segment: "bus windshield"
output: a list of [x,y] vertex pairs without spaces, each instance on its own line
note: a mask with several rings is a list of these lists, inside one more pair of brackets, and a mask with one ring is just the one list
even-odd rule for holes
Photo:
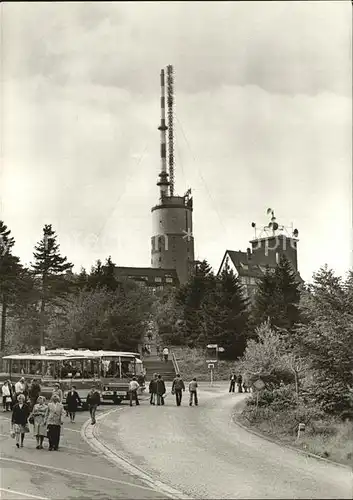
[[135,357],[131,356],[102,356],[102,376],[105,378],[119,378],[123,379],[126,378],[130,378],[135,375],[136,369],[136,361]]

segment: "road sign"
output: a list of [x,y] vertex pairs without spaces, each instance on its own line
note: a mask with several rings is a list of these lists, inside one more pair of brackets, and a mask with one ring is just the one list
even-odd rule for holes
[[265,385],[266,384],[262,381],[264,380],[259,379],[257,380],[253,383],[253,387],[254,385],[255,389],[260,390],[264,389]]
[[213,369],[214,368],[214,364],[213,363],[209,363],[208,365],[208,369]]
[[217,363],[217,360],[215,359],[209,359],[211,360],[206,360],[206,363]]

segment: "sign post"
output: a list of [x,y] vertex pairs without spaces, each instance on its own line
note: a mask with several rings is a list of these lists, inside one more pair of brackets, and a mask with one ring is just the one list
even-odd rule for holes
[[208,366],[209,371],[210,369],[210,384],[212,387],[213,383],[213,375],[214,365],[213,363],[209,363]]

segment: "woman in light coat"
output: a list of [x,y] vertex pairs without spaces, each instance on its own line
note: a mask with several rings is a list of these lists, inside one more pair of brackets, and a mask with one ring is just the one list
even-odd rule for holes
[[63,415],[64,409],[59,399],[59,395],[57,393],[53,393],[52,399],[48,404],[45,416],[44,422],[47,427],[48,436],[49,444],[49,451],[58,450],[60,438],[61,431],[61,427],[63,423]]
[[47,427],[45,424],[45,419],[47,408],[46,400],[43,396],[39,396],[36,403],[33,408],[31,416],[33,417],[34,435],[36,439],[37,443],[36,449],[43,449],[43,441],[47,434]]
[[10,381],[6,380],[8,381],[5,381],[2,387],[3,410],[5,413],[5,411],[9,411],[11,409],[12,401],[12,389]]

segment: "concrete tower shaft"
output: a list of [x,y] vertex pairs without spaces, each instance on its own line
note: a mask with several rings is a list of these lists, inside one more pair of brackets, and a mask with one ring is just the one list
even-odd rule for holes
[[193,271],[194,259],[194,245],[192,217],[192,205],[191,200],[184,197],[173,196],[166,199],[164,203],[156,206],[152,208],[152,219],[153,235],[151,241],[151,265],[153,268],[176,269],[181,284],[185,283]]

